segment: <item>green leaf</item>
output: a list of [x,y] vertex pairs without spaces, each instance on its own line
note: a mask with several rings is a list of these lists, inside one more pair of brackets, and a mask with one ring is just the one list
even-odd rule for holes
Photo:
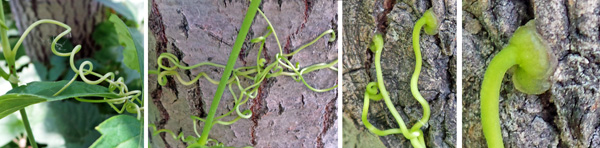
[[47,101],[46,100],[46,99],[33,95],[10,94],[9,94],[1,96],[0,97],[0,118],[3,118],[8,115],[27,106],[38,103]]
[[51,64],[50,64],[51,66],[48,71],[48,73],[51,75],[47,75],[47,80],[50,81],[54,81],[58,79],[64,72],[67,68],[68,67],[67,62],[68,59],[65,57],[61,57],[56,55],[52,55],[50,58]]
[[[128,27],[125,24],[119,17],[115,15],[111,15],[109,19],[109,21],[113,22],[116,30],[118,34],[119,43],[124,47],[123,52],[124,60],[123,58],[123,63],[125,63],[127,67],[136,70],[141,73],[141,67],[139,62],[138,53],[135,42],[133,41],[132,36],[130,32]],[[139,50],[144,50],[141,48],[139,48]]]
[[143,80],[144,66],[144,61],[143,63],[144,55],[143,47],[144,41],[144,37],[142,33],[138,30],[133,28],[128,28],[134,42],[135,46],[137,50],[138,64],[140,68],[140,76]]
[[65,100],[63,101],[58,101],[39,103],[26,108],[28,114],[32,129],[38,143],[44,144],[48,147],[56,148],[61,147],[88,147],[93,144],[93,142],[101,136],[94,128],[112,115],[105,115],[100,113],[101,104],[96,104],[80,102],[75,100]]
[[96,0],[99,2],[103,4],[103,5],[111,8],[126,18],[130,20],[133,20],[137,22],[135,23],[140,23],[144,17],[140,16],[144,14],[139,14],[137,10],[143,8],[141,8],[143,5],[135,3],[134,1],[128,0],[125,1],[121,0]]
[[116,93],[109,92],[108,88],[101,86],[97,85],[93,85],[78,81],[74,81],[73,83],[57,96],[52,96],[57,92],[69,81],[59,81],[57,82],[32,82],[27,85],[18,87],[13,89],[9,91],[6,95],[0,96],[0,119],[18,110],[30,105],[42,102],[50,101],[54,101],[77,97],[98,97],[117,98],[118,96]]
[[106,120],[95,128],[103,135],[90,147],[94,148],[99,147],[124,148],[132,148],[137,147],[141,148],[143,145],[143,138],[141,132],[141,121],[132,116],[128,115],[118,115],[110,118]]

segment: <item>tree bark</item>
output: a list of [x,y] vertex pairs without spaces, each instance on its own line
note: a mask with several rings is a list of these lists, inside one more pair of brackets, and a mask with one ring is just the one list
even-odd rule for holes
[[[82,50],[78,53],[77,57],[88,57],[97,49],[93,40],[92,35],[95,25],[101,22],[104,15],[101,4],[92,0],[11,0],[10,3],[12,15],[15,20],[18,30],[22,33],[33,23],[41,19],[51,19],[59,21],[69,25],[72,29],[71,33],[65,37],[69,39],[73,45],[82,45]],[[49,58],[51,54],[51,44],[53,37],[64,31],[64,28],[51,24],[43,24],[32,30],[24,41],[24,47],[28,56],[33,60],[49,64]]]
[[[380,146],[395,147],[412,147],[409,141],[400,134],[377,137],[366,129],[361,119],[365,89],[367,83],[376,81],[373,53],[368,48],[373,36],[377,32],[382,33],[384,38],[384,50],[381,58],[382,68],[385,84],[392,101],[408,126],[414,125],[422,116],[422,108],[410,93],[410,78],[414,70],[415,60],[411,37],[414,24],[428,8],[432,8],[435,13],[441,21],[438,34],[433,36],[421,34],[420,42],[423,59],[423,65],[418,84],[419,89],[424,98],[429,102],[431,110],[431,117],[428,123],[422,127],[427,147],[454,147],[456,143],[456,87],[455,83],[456,73],[456,40],[455,36],[456,28],[456,2],[452,0],[427,0],[405,1],[383,0],[370,1],[350,0],[344,2],[343,66],[343,89],[344,147],[376,147]],[[383,101],[371,102],[368,118],[373,125],[381,129],[398,128],[397,123],[385,106]],[[363,143],[362,139],[369,139],[374,145]]]
[[549,1],[500,1],[493,0],[489,1],[464,1],[463,6],[463,42],[463,86],[464,90],[463,105],[463,143],[465,147],[485,147],[486,143],[483,134],[480,120],[479,93],[481,83],[487,63],[506,45],[516,28],[535,18],[537,30],[551,47],[554,55],[558,60],[558,66],[552,77],[554,83],[548,91],[540,95],[527,95],[515,89],[511,81],[512,73],[505,76],[500,95],[500,116],[503,139],[506,147],[600,147],[600,95],[598,91],[600,87],[600,57],[600,3],[596,1],[567,1],[561,0]]
[[[242,108],[250,108],[254,111],[251,119],[242,119],[229,126],[215,125],[208,136],[228,146],[283,147],[333,147],[337,145],[337,123],[336,108],[337,90],[320,93],[311,91],[300,82],[295,81],[289,77],[283,76],[262,81],[259,96],[251,100]],[[233,1],[217,1],[153,0],[149,17],[150,36],[149,43],[149,69],[156,69],[158,54],[166,52],[173,53],[181,59],[181,64],[190,65],[206,61],[225,65],[249,3],[245,0]],[[163,86],[157,85],[157,75],[149,75],[150,106],[149,122],[157,125],[158,129],[168,129],[177,133],[182,132],[187,136],[194,135],[191,115],[205,118],[217,87],[203,78],[193,85],[185,86],[170,77],[167,85]],[[260,7],[274,26],[285,52],[290,52],[309,42],[328,29],[337,29],[337,12],[336,1],[321,0],[295,1],[284,1],[264,0]],[[337,58],[337,46],[335,42],[329,44],[327,36],[311,46],[303,50],[291,58],[291,62],[300,62],[300,68],[319,63],[331,62]],[[258,46],[248,41],[266,33],[266,21],[257,14],[235,67],[255,65]],[[321,70],[305,76],[309,84],[319,88],[331,87],[337,83],[337,71]],[[189,71],[179,70],[180,74],[187,80],[194,78],[199,72],[206,72],[211,78],[220,79],[223,69],[211,67],[201,67]],[[154,147],[185,147],[184,143],[164,134],[160,134],[149,139]],[[264,54],[271,63],[279,51],[272,35],[267,41]],[[233,109],[233,100],[231,94],[226,91],[217,111],[219,115]],[[231,121],[233,116],[224,118]],[[199,121],[200,126],[199,131],[204,123]]]

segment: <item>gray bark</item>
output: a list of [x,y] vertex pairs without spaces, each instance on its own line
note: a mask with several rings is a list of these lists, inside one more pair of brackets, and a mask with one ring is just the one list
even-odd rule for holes
[[600,147],[600,101],[599,86],[600,66],[600,4],[597,0],[585,1],[565,1],[559,0],[549,1],[493,1],[464,1],[463,6],[463,42],[463,91],[463,143],[465,147],[485,147],[486,143],[483,135],[480,121],[479,98],[479,91],[484,72],[491,59],[505,46],[515,30],[528,21],[535,18],[537,29],[550,46],[554,54],[558,59],[558,67],[552,77],[554,82],[550,90],[540,95],[527,95],[516,90],[510,80],[511,76],[510,72],[505,76],[500,95],[500,116],[503,139],[506,147]]
[[[250,108],[254,111],[252,119],[243,119],[229,126],[216,125],[212,128],[209,138],[214,138],[228,146],[283,147],[335,147],[337,143],[337,121],[336,108],[337,90],[320,93],[314,92],[289,77],[269,78],[262,83],[259,95],[242,108]],[[157,69],[156,59],[160,53],[169,52],[179,56],[182,64],[191,65],[201,62],[208,61],[225,65],[249,3],[247,0],[231,1],[216,1],[156,0],[151,2],[150,22],[149,59],[149,69]],[[205,118],[217,87],[203,79],[192,85],[185,86],[171,78],[166,86],[157,85],[157,75],[149,75],[150,103],[149,122],[155,124],[161,129],[169,129],[177,133],[182,132],[187,136],[194,135],[191,115]],[[261,3],[261,8],[275,27],[285,52],[289,52],[309,42],[328,29],[337,29],[337,10],[335,1],[282,1],[266,0]],[[327,42],[328,36],[292,57],[291,62],[299,61],[301,67],[330,61],[337,59],[337,44]],[[266,22],[257,14],[235,67],[255,65],[258,46],[249,42],[250,39],[263,35],[266,31]],[[319,88],[331,87],[337,83],[337,71],[321,70],[305,76],[309,84]],[[149,139],[153,147],[185,147],[184,143],[164,134],[160,134]],[[220,79],[223,69],[210,67],[201,67],[190,71],[178,70],[187,81],[201,72],[205,72],[214,79]],[[233,109],[233,100],[230,93],[226,91],[217,111],[218,115]],[[279,51],[272,35],[267,41],[265,52],[271,62]],[[199,121],[201,130],[204,123]],[[224,118],[231,121],[232,116]]]
[[[32,23],[41,19],[51,19],[59,21],[69,25],[72,29],[71,33],[65,37],[70,39],[72,45],[82,45],[82,50],[76,55],[79,57],[88,57],[97,49],[93,40],[92,35],[95,25],[102,21],[104,14],[103,8],[101,4],[92,0],[11,0],[10,3],[12,13],[18,29],[22,34]],[[47,63],[49,62],[49,55],[51,55],[51,46],[52,38],[65,30],[64,28],[53,24],[43,24],[32,30],[24,41],[23,45],[27,54],[32,60]]]
[[[344,147],[366,147],[361,140],[367,138],[375,136],[365,128],[361,118],[365,88],[368,82],[376,81],[373,53],[368,50],[369,44],[375,32],[382,32],[384,39],[384,50],[381,57],[382,68],[385,84],[392,101],[405,122],[411,126],[422,117],[422,108],[410,93],[410,78],[414,70],[415,57],[412,48],[411,36],[414,24],[428,8],[432,8],[441,20],[439,34],[432,36],[421,33],[420,43],[423,60],[423,65],[418,84],[421,94],[429,102],[431,109],[431,117],[428,123],[422,128],[425,135],[425,139],[427,147],[454,147],[456,143],[456,99],[455,95],[456,61],[456,41],[455,37],[456,27],[456,2],[452,0],[442,1],[438,0],[430,1],[421,0],[413,1],[400,1],[386,0],[366,1],[350,0],[343,3],[344,18],[343,22],[344,28],[343,87]],[[383,101],[371,102],[368,120],[380,129],[398,128],[396,121],[390,114]],[[411,147],[409,141],[400,134],[382,136],[374,143],[383,143],[370,146],[371,147],[385,146],[390,147]]]

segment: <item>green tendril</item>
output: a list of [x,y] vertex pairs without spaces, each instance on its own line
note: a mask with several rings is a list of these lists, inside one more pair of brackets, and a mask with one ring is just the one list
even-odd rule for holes
[[[381,56],[383,49],[383,37],[379,34],[375,35],[369,49],[375,53],[375,58],[374,65],[375,63],[377,81],[368,83],[366,89],[365,88],[364,102],[361,119],[366,128],[373,133],[382,136],[393,134],[403,134],[404,137],[410,140],[411,144],[416,148],[422,148],[426,147],[422,130],[420,128],[428,122],[430,115],[430,110],[428,102],[420,95],[417,85],[418,79],[421,70],[422,62],[419,41],[420,31],[422,27],[425,27],[426,34],[433,35],[437,34],[437,25],[438,27],[437,18],[430,8],[424,14],[416,23],[412,35],[413,47],[415,54],[415,70],[411,78],[410,88],[413,96],[421,105],[423,109],[423,117],[409,129],[407,127],[394,105],[389,96],[389,92],[385,88],[381,66]],[[399,125],[399,128],[394,128],[385,130],[381,130],[372,125],[367,119],[369,108],[370,100],[377,101],[381,100],[383,99],[388,109]]]
[[500,148],[504,147],[500,124],[499,105],[499,100],[500,90],[505,73],[510,69],[514,67],[513,77],[512,75],[513,84],[516,89],[527,94],[540,94],[548,90],[552,83],[550,76],[555,72],[557,60],[551,52],[551,49],[535,28],[535,21],[531,20],[525,25],[518,28],[513,34],[509,41],[508,45],[494,56],[485,72],[481,87],[480,100],[481,119],[483,132],[489,148]]
[[[65,57],[69,57],[69,63],[71,68],[75,75],[66,85],[54,94],[54,96],[58,95],[68,87],[79,77],[84,82],[88,84],[97,85],[103,82],[109,83],[108,89],[115,94],[120,98],[104,98],[100,100],[76,98],[75,99],[82,102],[97,103],[108,103],[113,109],[119,113],[126,111],[130,113],[137,113],[137,120],[141,120],[143,107],[139,106],[144,104],[139,98],[142,93],[139,90],[129,91],[122,77],[115,80],[115,75],[112,71],[103,75],[93,71],[93,64],[89,61],[85,61],[80,64],[78,68],[76,66],[74,57],[81,49],[81,45],[75,46],[71,52],[61,52],[56,50],[55,46],[62,37],[70,33],[71,27],[61,22],[47,19],[43,19],[35,22],[28,27],[15,45],[13,49],[8,51],[13,55],[16,55],[18,49],[31,30],[41,24],[53,24],[65,28],[66,30],[59,34],[51,43],[51,49],[54,55]],[[88,74],[99,78],[94,80],[87,78]],[[116,104],[122,104],[121,109],[117,109]]]
[[[303,49],[315,43],[326,35],[330,34],[329,42],[335,41],[335,35],[334,30],[330,29],[325,31],[310,42],[302,46],[290,53],[284,54],[274,28],[264,13],[259,8],[253,9],[259,5],[255,5],[251,4],[246,16],[247,19],[250,12],[253,11],[260,13],[268,25],[264,35],[250,40],[251,43],[260,44],[256,59],[256,65],[252,66],[233,68],[235,62],[228,61],[227,65],[222,65],[210,62],[203,62],[190,66],[186,66],[179,64],[179,60],[175,55],[168,53],[161,53],[157,60],[158,66],[157,70],[152,70],[148,73],[158,75],[158,81],[159,85],[166,85],[168,76],[176,77],[181,84],[188,85],[195,84],[201,78],[208,80],[211,84],[219,85],[218,91],[222,85],[228,89],[234,100],[234,108],[228,112],[220,116],[211,118],[215,113],[220,95],[215,95],[214,99],[207,118],[201,118],[196,116],[192,116],[194,124],[194,130],[198,136],[194,142],[186,141],[181,133],[178,137],[168,129],[157,130],[153,130],[157,132],[166,132],[172,134],[174,139],[183,141],[189,144],[190,147],[196,145],[204,146],[206,143],[208,136],[205,131],[209,131],[213,124],[228,125],[233,124],[241,119],[249,119],[252,115],[252,111],[248,109],[243,110],[241,109],[249,100],[257,97],[260,86],[267,78],[272,78],[280,76],[288,76],[298,82],[301,82],[309,89],[316,92],[325,92],[337,88],[337,84],[331,87],[322,89],[311,86],[305,80],[304,75],[318,70],[327,69],[337,71],[336,65],[338,61],[337,59],[329,63],[321,63],[301,68],[298,62],[294,64],[287,59],[298,53]],[[178,69],[189,70],[197,68],[203,66],[208,66],[226,69],[219,82],[211,78],[206,73],[201,72],[189,81],[182,78],[177,71]],[[274,37],[280,50],[275,56],[275,60],[269,64],[265,58],[261,57],[267,38],[271,36]],[[201,135],[196,132],[196,122],[205,122],[204,130]],[[245,38],[245,34],[239,34],[235,44],[242,44]],[[245,20],[239,33],[247,31],[244,27],[249,27]],[[234,116],[236,117],[228,121],[222,119],[229,116]],[[163,60],[167,60],[172,66],[163,65]],[[252,81],[247,87],[241,84],[247,81]],[[231,74],[226,73],[228,67],[231,67]],[[231,55],[238,55],[238,52],[232,52]],[[261,3],[257,0],[251,2]],[[236,46],[234,45],[234,51]]]

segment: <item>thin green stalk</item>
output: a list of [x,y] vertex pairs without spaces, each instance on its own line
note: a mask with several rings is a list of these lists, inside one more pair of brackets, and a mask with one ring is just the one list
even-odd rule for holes
[[[18,78],[16,73],[15,62],[15,55],[10,49],[10,45],[8,40],[8,36],[7,32],[8,28],[4,25],[0,28],[0,36],[3,53],[8,64],[9,70],[8,76],[10,80],[11,75],[12,77]],[[20,110],[19,110],[25,127],[30,144],[33,148],[37,148],[38,147],[29,123],[25,109],[24,108]],[[4,3],[0,2],[0,23],[5,24],[5,17],[3,9],[3,4]],[[9,80],[12,88],[18,87],[18,80],[16,81]],[[3,75],[6,73],[2,70],[1,74]]]
[[483,88],[482,86],[480,94],[481,99],[480,103],[481,107],[481,119],[483,131],[485,137],[490,148],[499,148],[504,146],[502,138],[499,113],[499,96],[503,77],[504,79],[505,72],[516,64],[516,56],[513,54],[514,50],[508,46],[496,55],[491,61],[484,75],[484,79],[482,83]]
[[[266,38],[273,34],[277,43],[278,47],[281,47],[280,43],[273,28],[265,14],[260,9],[256,10],[262,15],[269,25],[267,27],[267,34],[250,40],[251,43],[256,43],[260,44],[256,60],[256,66],[240,67],[232,70],[231,76],[223,76],[221,80],[228,78],[225,84],[228,88],[234,99],[234,108],[228,112],[217,117],[214,117],[212,121],[194,116],[192,116],[194,127],[197,137],[206,137],[206,142],[215,142],[217,146],[222,144],[213,139],[208,139],[208,136],[204,134],[204,131],[210,131],[211,126],[215,124],[228,125],[232,124],[242,118],[247,119],[252,116],[251,110],[240,111],[240,106],[244,105],[249,100],[257,97],[259,88],[261,83],[268,78],[276,77],[281,75],[290,77],[298,82],[302,81],[309,89],[318,92],[328,91],[337,87],[337,85],[330,88],[322,89],[315,88],[309,85],[302,75],[321,69],[330,69],[336,71],[338,70],[334,67],[338,60],[328,63],[321,63],[306,67],[301,69],[298,62],[293,65],[283,54],[281,48],[279,53],[276,54],[275,62],[268,64],[265,58],[261,58],[261,54],[266,42]],[[204,62],[191,66],[182,66],[175,55],[168,53],[162,53],[158,58],[158,69],[150,71],[148,73],[158,75],[158,79],[159,85],[166,85],[166,76],[173,76],[184,85],[190,85],[196,83],[199,78],[203,77],[211,83],[218,85],[223,83],[215,81],[203,72],[200,73],[189,81],[184,80],[175,69],[189,70],[203,65],[221,68],[226,68],[226,66],[208,62]],[[304,48],[314,43],[328,33],[332,35],[328,42],[335,41],[335,33],[330,29],[321,34],[321,35],[306,45],[302,46],[293,53],[287,56],[291,56],[297,53]],[[203,135],[198,134],[196,130],[196,121],[206,122],[203,131]],[[189,144],[191,142],[186,142],[189,138],[183,139],[182,136],[176,137],[172,131],[166,129],[158,130],[154,129],[157,133],[164,132],[172,133],[174,138],[181,140]],[[252,81],[251,85],[244,87],[241,83],[240,78],[245,78]],[[188,146],[190,147],[207,145],[205,143],[201,143],[199,138]],[[228,121],[220,120],[223,118],[232,115],[235,109],[236,118]],[[169,62],[175,64],[171,67],[161,64],[166,59]],[[239,91],[239,95],[235,95],[233,88],[234,84]],[[284,67],[293,72],[284,71]],[[243,40],[243,36],[238,36],[238,40],[241,37]],[[216,107],[211,106],[211,109],[216,109]]]
[[26,127],[27,136],[30,143],[33,148],[37,148],[38,147],[35,141],[35,139],[32,132],[30,124],[28,120],[27,114],[25,110],[26,109],[22,109],[20,110],[19,110],[25,127]]
[[256,14],[258,7],[262,0],[252,0],[250,5],[247,11],[235,43],[229,57],[228,62],[226,66],[222,76],[209,111],[201,136],[198,142],[201,145],[205,145],[208,139],[208,135],[213,125],[213,121],[221,98],[224,92],[226,84],[230,77],[242,46],[252,23]]

